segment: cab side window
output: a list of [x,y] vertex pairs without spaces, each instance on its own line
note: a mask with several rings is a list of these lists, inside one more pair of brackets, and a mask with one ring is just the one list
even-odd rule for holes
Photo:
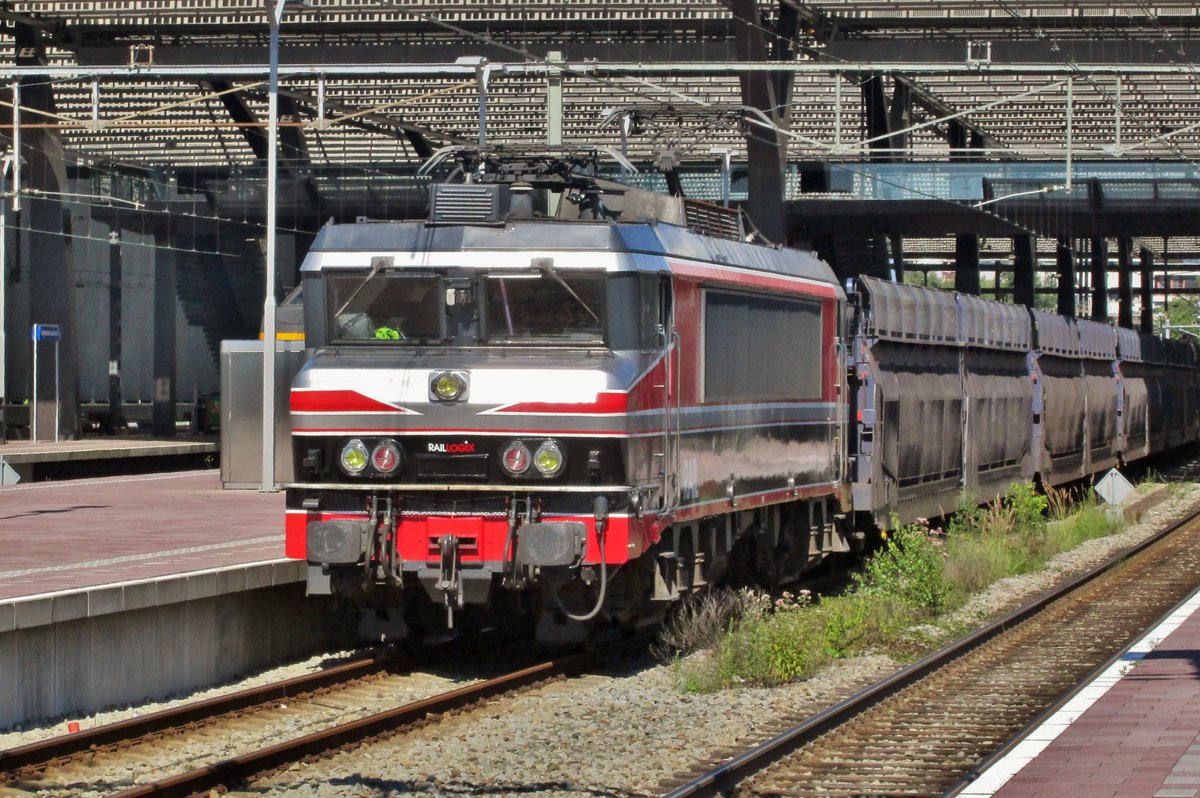
[[669,276],[656,274],[640,274],[640,290],[639,339],[641,348],[652,350],[662,349],[666,344],[671,312],[671,289]]

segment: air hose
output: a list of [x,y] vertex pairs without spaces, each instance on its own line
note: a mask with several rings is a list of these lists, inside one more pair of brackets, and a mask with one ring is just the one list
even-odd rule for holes
[[601,611],[606,597],[607,583],[607,570],[605,552],[605,534],[607,525],[608,503],[606,497],[600,496],[595,499],[594,508],[599,551],[600,571],[600,583],[599,594],[592,610],[583,615],[577,615],[567,610],[560,597],[556,592],[555,597],[559,609],[567,619],[578,622],[585,622],[594,619]]

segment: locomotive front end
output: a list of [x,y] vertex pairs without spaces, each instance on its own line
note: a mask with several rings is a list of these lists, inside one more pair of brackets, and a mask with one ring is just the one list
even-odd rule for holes
[[[305,265],[306,323],[315,353],[293,383],[291,398],[296,482],[287,487],[287,555],[307,561],[309,593],[333,593],[363,610],[364,636],[402,638],[414,624],[427,631],[456,625],[461,610],[482,619],[501,612],[510,626],[519,604],[532,605],[540,640],[578,640],[591,619],[626,620],[611,599],[615,592],[642,592],[635,569],[621,569],[652,543],[653,527],[636,512],[644,494],[631,470],[629,440],[637,424],[654,426],[654,408],[641,406],[631,390],[652,360],[633,321],[646,313],[641,295],[645,281],[621,268],[619,254],[579,241],[573,250],[553,249],[555,224],[533,221],[523,228],[432,227],[421,223],[369,224],[326,228]],[[510,250],[493,248],[507,236],[524,239]]]

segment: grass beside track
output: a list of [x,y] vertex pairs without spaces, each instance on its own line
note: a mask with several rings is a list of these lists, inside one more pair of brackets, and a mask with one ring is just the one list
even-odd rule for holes
[[854,576],[849,587],[838,595],[818,597],[805,592],[775,596],[748,590],[710,593],[688,603],[663,629],[658,653],[671,659],[681,687],[688,692],[708,692],[738,686],[769,686],[809,677],[835,660],[870,652],[882,652],[901,659],[913,658],[935,647],[951,622],[950,615],[976,593],[1000,579],[1038,571],[1058,553],[1118,531],[1123,526],[1090,494],[1077,499],[1055,490],[1044,496],[1029,483],[1014,485],[1002,500],[980,507],[968,496],[943,528],[923,520],[891,530]]

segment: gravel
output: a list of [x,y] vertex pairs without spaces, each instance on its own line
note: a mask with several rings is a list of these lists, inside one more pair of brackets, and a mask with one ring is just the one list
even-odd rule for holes
[[659,783],[683,774],[701,759],[717,760],[737,749],[765,739],[799,719],[893,672],[898,663],[880,655],[840,663],[814,678],[775,689],[732,690],[710,695],[682,695],[667,668],[606,673],[552,685],[491,704],[483,709],[314,764],[297,766],[257,785],[254,793],[283,796],[374,796],[418,792],[431,794],[612,795],[658,794]]
[[[548,796],[589,794],[615,796],[657,794],[666,782],[683,779],[701,760],[719,761],[735,750],[769,737],[801,718],[832,705],[898,668],[902,664],[879,654],[841,661],[811,679],[776,688],[730,690],[711,695],[681,694],[671,668],[643,663],[565,683],[553,684],[490,704],[486,708],[314,763],[301,764],[273,776],[246,795],[387,796],[416,792],[432,795],[509,794]],[[1200,505],[1200,486],[1174,486],[1138,523],[1113,536],[1088,543],[1054,558],[1042,572],[1000,581],[961,609],[953,620],[958,623],[976,623],[993,618],[1038,593],[1146,537],[1165,524]],[[327,655],[260,674],[248,680],[165,702],[121,709],[79,719],[85,728],[256,684],[313,671],[332,660]],[[65,726],[61,718],[52,723],[0,734],[0,749],[62,733]]]

